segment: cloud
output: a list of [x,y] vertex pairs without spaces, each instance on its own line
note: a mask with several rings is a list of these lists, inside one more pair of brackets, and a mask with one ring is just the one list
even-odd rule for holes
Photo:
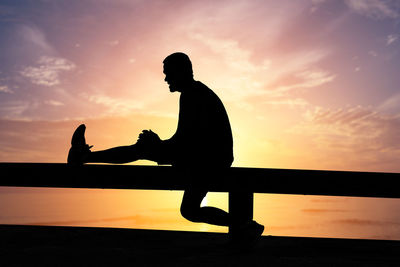
[[400,35],[395,34],[391,34],[387,36],[387,45],[391,45],[393,43],[398,40],[399,36]]
[[305,113],[305,121],[295,126],[288,131],[297,135],[302,139],[302,142],[306,142],[311,149],[315,149],[313,153],[323,153],[329,161],[329,168],[336,169],[382,171],[398,171],[398,159],[400,156],[400,144],[397,139],[400,135],[400,115],[386,115],[370,108],[360,106],[350,107],[334,109],[320,108],[316,108]]
[[398,222],[393,222],[383,221],[373,220],[355,219],[341,219],[343,220],[339,220],[331,221],[334,223],[347,224],[351,225],[364,226],[400,226],[400,223]]
[[198,34],[190,34],[190,38],[200,41],[204,44],[208,46],[214,53],[221,55],[224,61],[229,68],[245,73],[254,73],[260,69],[264,70],[269,69],[271,63],[267,59],[256,65],[250,61],[251,51],[240,47],[238,42],[236,40],[232,39],[212,38],[212,37],[197,33]]
[[274,104],[288,104],[292,106],[302,106],[306,103],[298,99],[292,99],[290,93],[299,89],[317,87],[335,80],[336,75],[324,70],[315,67],[316,64],[328,56],[329,52],[325,49],[320,49],[316,48],[312,49],[297,51],[292,51],[288,58],[284,57],[264,56],[264,58],[257,57],[257,62],[253,61],[254,51],[250,48],[241,46],[239,42],[234,39],[213,37],[198,33],[191,33],[190,38],[200,42],[208,47],[214,54],[207,58],[202,58],[200,63],[206,66],[219,66],[219,75],[212,78],[216,88],[220,88],[224,94],[223,98],[237,103],[242,107],[249,107],[250,103],[242,103],[249,97],[262,97]]
[[55,49],[53,47],[48,41],[43,31],[34,25],[19,25],[17,28],[17,34],[21,37],[21,41],[28,44],[36,50],[40,50],[40,51],[48,54],[52,54],[55,53]]
[[21,76],[28,78],[34,84],[51,87],[60,84],[60,74],[63,72],[72,70],[76,67],[75,64],[65,58],[57,57],[42,56],[37,62],[37,66],[31,66],[23,68],[20,72]]
[[142,110],[144,106],[142,102],[140,102],[129,99],[114,98],[106,95],[102,95],[98,94],[99,95],[95,95],[87,96],[88,100],[93,103],[102,105],[106,107],[106,112],[105,110],[103,116],[121,116],[128,115],[135,111]]
[[[396,129],[400,124],[398,119],[394,117],[390,118],[387,118],[370,109],[359,106],[355,107],[347,108],[344,109],[340,108],[335,110],[325,109],[317,109],[309,118],[316,128],[313,130],[318,130],[316,133],[335,136],[342,138],[344,143],[349,142],[349,144],[359,144],[361,148],[365,142],[364,148],[374,144],[376,150],[380,147],[378,143],[384,144],[386,140],[382,140],[382,136],[385,135],[385,131],[389,130],[389,125],[393,125]],[[356,147],[348,147],[353,149]]]
[[400,93],[396,94],[395,94],[387,99],[381,104],[376,108],[381,112],[383,112],[393,114],[393,113],[395,114],[398,112],[400,112]]
[[0,114],[2,118],[10,118],[21,117],[22,114],[28,109],[30,105],[29,101],[19,100],[14,100],[10,101],[4,102],[0,105]]
[[[220,90],[219,94],[223,99],[241,107],[251,110],[252,101],[256,98],[263,102],[271,100],[282,105],[286,102],[281,100],[284,96],[289,104],[300,103],[291,96],[307,88],[318,87],[334,80],[337,75],[318,65],[323,60],[330,55],[331,51],[329,46],[314,42],[305,44],[300,36],[306,36],[297,28],[299,23],[305,23],[301,18],[304,14],[304,7],[308,5],[309,1],[272,1],[262,4],[249,1],[240,1],[226,7],[225,5],[218,6],[210,12],[205,13],[203,9],[196,10],[195,16],[200,18],[192,18],[190,22],[182,26],[190,40],[195,41],[194,47],[201,47],[203,56],[195,61],[196,69],[202,69],[201,77],[206,77],[205,81],[214,89]],[[324,1],[313,1],[313,5],[321,5]],[[204,74],[203,69],[209,69],[209,73]],[[242,31],[237,30],[243,28],[247,29]],[[243,14],[253,14],[248,16]]]
[[326,2],[326,0],[311,0],[312,6],[311,4],[310,12],[312,13],[316,12],[319,8],[320,5]]
[[120,44],[119,40],[113,40],[106,43],[110,46],[116,46]]
[[274,91],[279,92],[291,91],[291,90],[299,88],[310,88],[320,86],[324,84],[333,81],[335,78],[337,76],[326,71],[316,70],[306,70],[298,73],[294,74],[294,77],[298,78],[299,81],[293,84],[281,86],[274,89]]
[[345,108],[346,109],[340,108],[335,110],[327,109],[317,109],[311,114],[307,114],[309,119],[317,124],[324,125],[328,125],[345,126],[352,125],[351,129],[356,128],[365,123],[370,123],[366,119],[377,114],[371,110],[364,108],[360,106],[355,106],[357,107]]
[[10,93],[10,94],[14,92],[6,85],[0,85],[0,93]]
[[341,197],[325,197],[323,198],[314,198],[310,199],[311,202],[322,203],[336,203],[346,201],[346,199]]
[[376,51],[371,50],[368,52],[368,56],[369,55],[373,57],[377,57],[378,55]]
[[52,106],[64,106],[65,104],[59,101],[53,100],[48,100],[44,102],[46,104]]
[[311,107],[303,114],[304,119],[295,125],[285,131],[295,142],[292,149],[296,150],[315,165],[311,168],[324,169],[347,170],[358,171],[370,171],[399,172],[400,144],[398,141],[400,134],[400,114],[385,114],[370,107],[354,106],[333,109],[318,107],[311,108]]
[[382,19],[389,18],[394,19],[400,17],[398,1],[394,0],[395,1],[389,0],[345,0],[345,2],[349,8],[358,13],[365,16],[376,19]]
[[317,213],[328,213],[335,212],[333,213],[338,212],[348,212],[348,210],[338,209],[303,209],[300,211],[307,213],[312,213],[316,214]]
[[309,106],[309,103],[305,100],[301,98],[295,98],[291,99],[285,99],[269,100],[264,103],[268,105],[279,106],[288,106],[291,108],[300,107],[304,107],[302,108]]
[[100,224],[104,225],[108,223],[119,222],[126,221],[134,227],[168,224],[176,223],[176,219],[172,217],[165,218],[158,216],[133,215],[131,216],[118,217],[108,218],[86,219],[71,220],[49,221],[29,222],[23,224],[32,225],[79,225],[96,224]]
[[263,94],[263,91],[261,87],[260,80],[256,78],[257,74],[268,68],[268,59],[257,65],[250,60],[251,55],[251,51],[240,47],[238,42],[234,39],[220,38],[215,38],[198,33],[196,34],[190,34],[190,38],[201,43],[210,49],[213,54],[198,61],[197,68],[201,70],[207,70],[207,66],[212,66],[221,70],[217,77],[215,77],[215,72],[210,70],[210,73],[202,76],[210,76],[209,80],[212,80],[215,88],[220,88],[223,93],[223,100],[239,102],[248,96],[251,96]]
[[[102,1],[97,5],[89,8],[95,13],[102,4],[115,5],[119,7],[109,12],[103,21],[94,23],[93,15],[77,13],[71,19],[63,20],[70,14],[60,10],[59,15],[49,20],[56,25],[63,25],[58,32],[54,32],[53,27],[36,20],[16,27],[12,34],[18,34],[23,40],[17,39],[29,56],[22,56],[18,74],[23,77],[21,84],[25,89],[32,85],[38,93],[36,97],[43,106],[34,111],[36,118],[47,118],[45,110],[55,106],[46,101],[50,99],[58,100],[62,99],[65,106],[52,113],[53,117],[68,118],[89,116],[89,111],[97,115],[96,108],[110,109],[107,114],[125,114],[140,107],[128,99],[149,103],[148,95],[156,92],[163,82],[159,75],[159,65],[151,65],[172,49],[186,48],[188,53],[195,58],[196,53],[202,63],[194,62],[195,74],[200,74],[200,69],[208,69],[211,75],[202,80],[219,94],[223,100],[250,110],[252,105],[251,97],[261,96],[260,102],[267,100],[274,101],[275,106],[288,104],[291,108],[302,107],[301,95],[292,99],[291,92],[301,89],[321,86],[336,76],[321,67],[315,66],[329,54],[327,50],[320,47],[295,47],[283,56],[267,48],[280,43],[280,35],[290,36],[289,42],[297,40],[297,36],[285,34],[292,26],[292,20],[303,14],[302,8],[308,1],[287,1],[262,3],[243,1],[233,2],[228,5],[224,2],[213,3],[191,2],[181,4],[179,9],[172,9],[170,4],[148,2],[116,1]],[[138,13],[144,8],[150,11],[146,16],[127,14],[125,5],[136,6],[134,13]],[[151,28],[153,31],[143,31],[136,27],[133,33],[125,27],[127,22]],[[48,96],[48,87],[59,88],[63,85],[66,95],[58,95],[52,90]],[[89,95],[94,91],[95,95],[87,102],[78,97],[82,91]],[[79,65],[79,76],[67,75],[76,70]],[[116,24],[110,28],[107,23],[111,18]],[[288,76],[292,76],[297,80],[295,84],[289,81]],[[87,1],[75,6],[86,6]],[[56,58],[64,64],[55,64]],[[83,28],[72,31],[78,25]],[[160,79],[161,83],[156,83],[154,79]],[[67,84],[62,82],[70,77]],[[166,8],[158,13],[160,7]],[[164,41],[155,43],[155,39]],[[142,88],[148,88],[144,94]],[[93,85],[97,90],[90,90]],[[87,32],[94,33],[88,37]],[[99,32],[97,28],[105,28]],[[238,30],[246,27],[246,31]],[[317,4],[322,1],[313,1]],[[157,16],[157,20],[151,19]]]

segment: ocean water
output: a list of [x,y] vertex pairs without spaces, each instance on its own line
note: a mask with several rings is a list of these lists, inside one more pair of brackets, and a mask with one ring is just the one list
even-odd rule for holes
[[[226,227],[222,227],[190,222],[181,217],[179,209],[183,191],[87,189],[33,188],[0,187],[0,224],[51,225],[103,227],[197,231],[227,232]],[[256,194],[254,201],[254,219],[266,227],[263,235],[350,238],[400,240],[400,200],[396,199],[340,197],[291,195],[271,194]],[[209,193],[203,201],[202,205],[216,206],[228,211],[228,195],[224,193]]]

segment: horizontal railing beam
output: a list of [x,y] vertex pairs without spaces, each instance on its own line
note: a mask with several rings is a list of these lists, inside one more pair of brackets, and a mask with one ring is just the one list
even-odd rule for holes
[[[208,176],[215,176],[215,183],[208,185],[210,191],[220,192],[241,191],[260,193],[295,194],[338,196],[373,197],[400,198],[400,191],[396,183],[400,180],[400,173],[357,172],[343,171],[303,170],[281,169],[241,168],[233,167],[222,173],[214,173],[211,169]],[[184,190],[188,179],[175,168],[167,166],[102,165],[94,165],[90,164],[78,167],[72,167],[62,163],[0,163],[0,186],[45,187],[80,188],[140,189],[163,190]],[[203,170],[207,168],[206,164],[197,166]]]

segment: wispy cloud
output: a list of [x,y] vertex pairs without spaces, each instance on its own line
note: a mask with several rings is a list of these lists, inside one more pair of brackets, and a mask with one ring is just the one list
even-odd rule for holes
[[312,13],[316,12],[319,8],[320,5],[326,2],[326,0],[311,0],[312,6],[311,4],[310,12]]
[[[335,109],[317,108],[305,112],[305,121],[293,127],[289,131],[302,137],[303,140],[309,139],[317,151],[321,150],[329,156],[332,168],[339,168],[339,163],[342,168],[355,170],[363,166],[364,170],[368,165],[368,170],[377,171],[386,168],[386,171],[394,171],[398,165],[397,159],[400,155],[400,145],[398,141],[400,134],[400,117],[396,115],[387,115],[378,112],[370,108],[360,106]],[[346,162],[341,161],[342,158],[347,158]]]
[[300,88],[310,88],[320,86],[324,84],[328,83],[334,80],[336,76],[336,75],[330,73],[326,71],[316,70],[307,70],[297,73],[293,74],[294,77],[298,78],[298,82],[297,82],[293,84],[280,86],[272,90],[272,91],[279,92],[280,93],[289,91]]
[[300,211],[307,213],[311,213],[315,214],[322,213],[331,213],[344,212],[348,212],[348,210],[340,209],[319,209],[315,208],[311,209],[311,208],[309,209],[303,209]]
[[395,114],[400,112],[400,93],[399,93],[391,96],[381,103],[377,108],[378,111],[393,114]]
[[364,226],[400,226],[400,223],[398,222],[384,221],[374,220],[356,219],[341,219],[343,220],[339,220],[331,221],[334,223],[347,224],[351,225]]
[[377,52],[373,50],[370,50],[368,53],[369,56],[376,57],[378,56]]
[[391,34],[387,36],[387,45],[391,45],[393,43],[398,40],[399,36],[400,35],[395,34]]
[[[215,57],[203,58],[204,65],[221,65],[220,74],[214,78],[215,87],[220,88],[225,93],[224,99],[237,102],[241,107],[252,105],[249,103],[244,103],[248,97],[262,97],[272,104],[281,105],[287,104],[293,106],[303,106],[306,102],[298,99],[300,98],[293,99],[290,93],[299,89],[311,88],[321,86],[334,80],[336,75],[322,69],[316,68],[315,65],[328,56],[329,52],[325,49],[310,49],[306,51],[293,51],[289,59],[285,58],[277,58],[273,56],[261,58],[259,57],[257,62],[253,61],[254,53],[251,49],[240,46],[239,42],[233,39],[216,38],[197,33],[198,34],[191,34],[191,38],[195,39],[208,47],[215,53]],[[214,60],[216,56],[220,60]]]
[[173,217],[165,218],[153,216],[135,215],[130,216],[119,217],[109,218],[103,218],[76,220],[69,220],[51,221],[29,222],[24,224],[31,225],[75,225],[98,224],[104,224],[108,223],[126,221],[135,227],[145,226],[152,225],[169,224],[176,223],[176,219]]
[[42,56],[37,62],[37,66],[32,66],[26,67],[20,71],[20,74],[25,77],[30,79],[33,84],[41,85],[50,87],[61,83],[60,78],[61,73],[67,71],[71,71],[76,67],[75,64],[65,58],[57,57]]
[[113,40],[108,42],[107,41],[107,45],[114,47],[112,46],[118,46],[120,44],[119,40]]
[[318,124],[331,125],[338,125],[345,126],[349,125],[354,126],[351,128],[356,128],[365,123],[370,121],[365,121],[377,114],[371,110],[358,106],[356,107],[346,108],[345,109],[341,108],[335,110],[325,109],[327,110],[321,109],[316,109],[313,114],[308,114],[310,119],[314,122]]
[[251,51],[240,47],[238,41],[231,39],[215,38],[198,33],[196,34],[190,34],[190,37],[201,42],[206,45],[215,53],[219,55],[223,58],[225,64],[231,69],[246,73],[253,73],[259,71],[260,69],[263,70],[269,69],[270,65],[270,61],[267,59],[256,65],[257,64],[252,63],[250,59],[252,55]]
[[121,116],[128,115],[135,111],[142,110],[145,105],[141,102],[135,101],[135,100],[110,97],[111,96],[96,94],[98,95],[93,95],[87,96],[88,100],[93,103],[101,105],[105,107],[105,110],[103,107],[103,116]]
[[6,85],[0,85],[0,92],[5,93],[13,93],[13,91]]
[[58,106],[64,106],[65,104],[59,101],[53,100],[48,100],[44,102],[44,103],[48,105],[57,107]]
[[347,201],[346,200],[345,198],[337,197],[325,197],[323,198],[314,198],[310,199],[311,202],[322,203],[335,203]]
[[30,105],[30,101],[18,100],[11,100],[13,101],[8,101],[4,103],[0,106],[0,113],[2,116],[2,118],[22,118],[23,116],[22,114],[28,109]]
[[281,99],[277,98],[279,99],[274,100],[276,99],[266,101],[265,104],[269,105],[278,106],[289,106],[290,108],[303,107],[303,108],[308,106],[310,105],[305,99],[299,98],[285,99],[287,98]]
[[[233,39],[215,38],[198,33],[196,34],[190,34],[190,38],[194,39],[207,46],[216,55],[219,60],[211,56],[208,58],[203,58],[202,61],[206,61],[204,65],[213,64],[212,61],[220,61],[215,63],[224,67],[230,73],[221,73],[220,78],[215,80],[216,86],[222,88],[228,99],[243,100],[244,97],[263,94],[262,84],[265,82],[256,77],[261,76],[270,68],[270,61],[267,59],[258,64],[252,63],[251,58],[252,54],[250,50],[240,47],[238,42]],[[226,79],[225,75],[229,75],[230,79]]]
[[390,0],[345,0],[345,3],[354,11],[362,15],[376,19],[394,18],[398,18],[400,16],[399,9],[399,2],[395,0],[394,1]]
[[377,141],[380,140],[386,128],[381,126],[387,123],[398,123],[397,119],[393,118],[388,120],[372,110],[359,106],[350,108],[331,110],[328,109],[324,110],[316,110],[309,118],[314,125],[315,134],[321,134],[327,137],[330,136],[336,136],[332,141],[339,143],[343,145],[347,144],[349,149],[356,149],[355,143],[359,144],[358,148],[362,148],[373,147],[378,150],[378,145]]
[[53,46],[49,43],[47,38],[44,32],[38,27],[34,25],[23,24],[19,25],[16,30],[17,34],[21,37],[21,41],[24,43],[29,44],[29,49],[33,49],[38,52],[49,54],[54,54],[55,50]]

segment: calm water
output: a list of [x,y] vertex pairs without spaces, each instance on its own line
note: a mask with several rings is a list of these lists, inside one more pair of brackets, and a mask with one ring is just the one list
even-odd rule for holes
[[[120,190],[77,189],[35,188],[24,188],[0,187],[0,224],[56,225],[134,228],[149,229],[170,229],[177,230],[227,232],[227,228],[188,222],[179,215],[179,208],[182,192],[178,191]],[[266,226],[265,235],[354,238],[381,239],[391,239],[400,240],[400,200],[393,199],[335,197],[266,194],[255,194],[255,219]],[[203,201],[203,205],[212,205],[228,210],[228,196],[224,193],[210,193],[208,197]]]

